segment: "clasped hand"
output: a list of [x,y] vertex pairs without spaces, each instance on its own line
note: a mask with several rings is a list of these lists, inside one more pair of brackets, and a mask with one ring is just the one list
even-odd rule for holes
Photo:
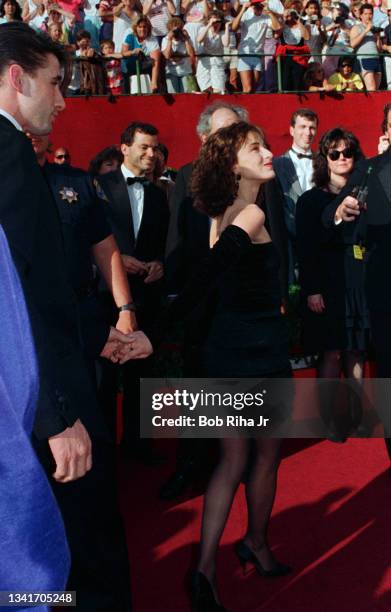
[[153,350],[152,346],[148,338],[143,332],[139,331],[134,332],[127,335],[116,329],[111,326],[109,337],[100,355],[105,358],[113,362],[121,365],[132,359],[142,359],[147,357],[152,354]]

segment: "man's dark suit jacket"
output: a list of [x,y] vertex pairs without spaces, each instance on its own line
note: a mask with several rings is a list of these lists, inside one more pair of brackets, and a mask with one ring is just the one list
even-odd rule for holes
[[[108,200],[106,210],[110,224],[121,254],[132,256],[144,262],[157,261],[163,262],[166,242],[169,218],[169,210],[165,193],[151,182],[144,187],[144,205],[142,218],[137,240],[134,235],[132,215],[127,185],[120,169],[114,172],[99,176],[98,182]],[[158,301],[161,295],[162,283],[158,282],[148,284],[144,284],[144,278],[136,275],[127,275],[132,295],[138,307],[143,323],[148,322],[155,312],[159,305]]]
[[344,198],[351,193],[353,187],[361,184],[369,166],[373,168],[368,178],[367,210],[361,221],[346,223],[342,223],[336,227],[338,231],[343,232],[345,242],[353,244],[357,241],[356,234],[361,225],[361,234],[366,234],[365,244],[369,252],[366,273],[366,290],[368,303],[370,310],[391,313],[391,277],[390,273],[391,251],[391,151],[358,163],[355,168],[346,186],[335,201],[325,209],[322,219],[326,227],[333,227],[335,211]]
[[79,323],[75,298],[67,277],[59,218],[47,184],[42,175],[29,140],[6,119],[0,115],[0,219],[9,242],[11,252],[19,274],[28,307],[39,366],[40,388],[34,432],[38,438],[43,439],[59,433],[80,418],[89,431],[94,428],[95,422],[88,417],[95,412],[95,397],[85,365],[80,346],[79,335]]
[[[178,293],[190,278],[202,259],[209,253],[209,236],[210,222],[208,217],[193,207],[193,200],[189,188],[192,166],[192,162],[179,169],[171,202],[171,213],[166,252],[166,285],[168,293]],[[287,280],[288,269],[287,236],[284,218],[283,197],[277,182],[273,180],[265,184],[260,192],[259,205],[264,210],[266,218],[266,226],[279,253],[281,262],[280,269],[280,279],[282,294],[286,298],[288,285]]]

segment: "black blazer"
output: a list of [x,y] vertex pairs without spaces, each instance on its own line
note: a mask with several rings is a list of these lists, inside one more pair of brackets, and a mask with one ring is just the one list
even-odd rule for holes
[[200,262],[209,253],[209,239],[210,221],[208,217],[193,207],[193,199],[190,192],[190,181],[193,164],[189,163],[179,169],[171,199],[170,208],[171,212],[166,249],[166,289],[168,293],[175,294],[179,293],[186,283],[193,275]]
[[[177,293],[181,290],[197,268],[201,259],[209,253],[209,238],[210,222],[208,217],[194,208],[189,186],[192,169],[192,162],[181,168],[178,173],[171,201],[171,213],[166,252],[166,285],[169,293]],[[279,253],[281,262],[280,269],[280,283],[283,297],[287,297],[288,281],[288,266],[287,233],[284,216],[283,196],[276,179],[265,184],[259,195],[258,202],[265,213],[266,219],[266,226]]]
[[334,223],[335,211],[344,198],[351,193],[353,187],[361,184],[369,166],[372,166],[372,171],[369,176],[368,181],[367,211],[362,214],[361,220],[348,223],[341,223],[338,227],[344,238],[345,243],[354,244],[357,239],[357,232],[366,235],[365,242],[368,252],[368,259],[366,271],[366,291],[369,308],[373,311],[391,312],[391,278],[389,270],[391,258],[391,150],[383,154],[370,159],[359,162],[356,166],[346,186],[335,201],[325,209],[322,219],[326,227],[331,227]]
[[[166,196],[163,191],[151,183],[144,187],[144,203],[143,214],[137,240],[135,240],[131,210],[127,186],[122,173],[120,169],[114,172],[99,176],[98,182],[107,199],[106,213],[121,254],[129,255],[146,262],[158,260],[163,262],[166,242],[169,218],[169,210]],[[156,309],[159,305],[155,302],[162,290],[162,282],[154,283],[146,285],[141,277],[133,275],[128,275],[128,280],[133,297],[141,310],[146,307]]]
[[40,377],[40,390],[34,431],[37,437],[43,439],[61,432],[79,417],[89,430],[100,430],[94,416],[97,411],[95,396],[84,362],[79,341],[79,325],[76,301],[68,280],[64,256],[60,223],[55,204],[37,162],[29,140],[6,119],[0,115],[0,219],[8,239],[12,255],[18,271],[27,302],[37,354]]

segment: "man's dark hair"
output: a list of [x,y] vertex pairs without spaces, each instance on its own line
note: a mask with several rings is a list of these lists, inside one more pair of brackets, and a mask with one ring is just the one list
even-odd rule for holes
[[91,33],[86,30],[80,30],[76,35],[76,41],[79,42],[81,41],[79,40],[86,39],[91,40]]
[[339,71],[343,66],[344,65],[349,65],[353,70],[354,66],[355,58],[350,57],[346,55],[339,56],[337,68]]
[[359,14],[362,15],[365,10],[370,10],[372,13],[373,15],[374,9],[372,5],[368,3],[363,3],[365,4],[362,4],[359,10]]
[[140,122],[131,122],[121,135],[121,144],[125,144],[129,146],[133,143],[136,132],[140,132],[149,135],[154,136],[158,136],[158,131],[156,127],[151,124]]
[[292,114],[290,123],[292,127],[294,127],[298,117],[306,118],[307,119],[311,121],[314,121],[317,125],[319,124],[319,120],[318,116],[312,109],[306,108],[301,108],[297,110]]
[[388,116],[391,111],[391,103],[387,103],[384,107],[383,112],[383,120],[381,126],[382,133],[384,134],[387,132],[388,126]]
[[34,31],[31,27],[26,24],[15,21],[0,25],[0,78],[8,66],[12,64],[19,64],[27,74],[33,75],[37,69],[45,67],[47,60],[47,55],[52,54],[57,58],[61,66],[66,66],[67,55],[63,45],[52,41],[50,37],[43,33]]

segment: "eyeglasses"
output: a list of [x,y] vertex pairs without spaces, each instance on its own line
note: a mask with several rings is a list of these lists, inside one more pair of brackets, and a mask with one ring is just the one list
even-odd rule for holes
[[330,160],[335,161],[339,159],[341,155],[346,159],[350,159],[353,157],[354,153],[352,149],[348,147],[341,151],[337,150],[331,150],[328,152],[328,156]]
[[69,159],[69,155],[67,154],[60,154],[55,156],[56,159],[61,160]]

